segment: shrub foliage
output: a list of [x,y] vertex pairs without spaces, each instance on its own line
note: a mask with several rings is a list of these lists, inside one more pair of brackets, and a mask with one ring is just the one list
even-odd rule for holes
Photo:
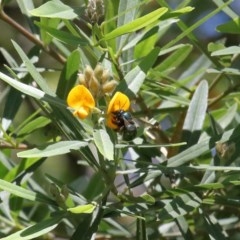
[[[212,0],[213,9],[199,19],[201,3],[182,1],[173,9],[166,0],[148,1],[135,0],[131,1],[118,0],[114,1],[91,0],[72,4],[57,0],[43,1],[42,5],[35,5],[36,1],[26,0],[15,3],[27,25],[23,26],[7,14],[12,5],[7,1],[1,1],[0,20],[26,39],[25,46],[17,38],[10,41],[15,51],[0,50],[6,62],[0,73],[2,90],[1,94],[0,155],[0,209],[1,215],[0,233],[1,239],[66,239],[79,240],[95,239],[194,239],[239,239],[239,233],[239,162],[238,141],[240,133],[239,100],[239,46],[228,39],[239,34],[239,17],[229,6],[232,1]],[[230,20],[210,30],[220,32],[220,39],[207,39],[197,33],[197,28],[223,10]],[[57,173],[58,169],[65,168],[62,162],[65,156],[70,166],[66,169],[67,177]],[[45,174],[43,165],[50,161],[53,174]],[[123,99],[132,106],[122,104]],[[81,88],[81,94],[74,93]]]

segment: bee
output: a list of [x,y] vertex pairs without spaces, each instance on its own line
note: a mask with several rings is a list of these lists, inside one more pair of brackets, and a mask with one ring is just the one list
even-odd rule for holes
[[137,128],[135,123],[133,120],[132,115],[128,112],[123,110],[119,110],[115,112],[113,112],[113,116],[112,123],[118,126],[118,131],[122,132],[124,140],[129,141],[133,140],[136,137],[137,133]]

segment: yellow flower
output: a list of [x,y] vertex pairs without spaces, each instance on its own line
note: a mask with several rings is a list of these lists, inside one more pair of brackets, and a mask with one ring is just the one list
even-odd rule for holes
[[92,95],[88,89],[83,85],[78,85],[71,89],[71,90],[68,95],[67,99],[67,103],[69,107],[70,107],[74,110],[73,114],[81,119],[83,119],[87,117],[91,111],[95,106],[95,101]]
[[115,123],[114,125],[114,121],[115,115],[113,114],[121,110],[125,111],[129,111],[128,110],[130,106],[130,101],[128,97],[124,94],[120,92],[116,92],[114,96],[112,98],[108,106],[107,113],[107,123],[106,125],[110,128],[114,129],[118,129],[119,128]]

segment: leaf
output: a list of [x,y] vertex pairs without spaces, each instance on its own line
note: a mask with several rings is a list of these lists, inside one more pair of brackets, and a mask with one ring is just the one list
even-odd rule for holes
[[163,208],[159,213],[159,217],[162,221],[167,220],[175,219],[181,216],[183,216],[189,213],[195,209],[199,207],[202,201],[201,200],[195,193],[191,192],[190,192],[186,194],[182,194],[173,198],[173,200],[169,201]]
[[178,154],[168,160],[168,166],[170,167],[174,167],[182,165],[201,155],[205,153],[209,150],[209,141],[210,139],[208,138],[201,142],[192,146]]
[[236,18],[235,18],[231,20],[226,23],[222,24],[216,27],[217,31],[224,33],[236,34],[240,34],[240,18],[238,17]]
[[40,99],[44,97],[45,93],[42,91],[36,88],[20,82],[8,76],[1,72],[0,73],[0,79],[1,79],[13,87],[21,92],[33,97],[37,99]]
[[81,56],[79,51],[78,49],[74,51],[73,51],[69,57],[68,58],[61,73],[59,81],[56,92],[58,97],[59,96],[62,99],[66,99],[67,97],[67,95],[72,87],[73,87],[76,80],[79,69]]
[[192,50],[192,45],[187,44],[183,45],[183,43],[179,49],[178,47],[175,52],[174,52],[164,60],[164,61],[154,68],[155,71],[158,71],[162,73],[165,72],[169,73],[174,70],[175,70],[177,66],[178,66],[188,57]]
[[[126,201],[134,203],[141,203],[154,204],[156,202],[155,198],[150,195],[146,193],[143,194],[137,197],[123,194],[121,195],[120,193],[119,196],[123,197]],[[131,186],[132,188],[132,185]]]
[[[200,142],[192,146],[176,155],[168,159],[167,167],[176,167],[184,164],[201,155],[206,153],[211,148],[210,143],[212,139],[210,137],[206,137]],[[231,140],[231,141],[239,138],[240,136],[240,130],[239,132],[240,125],[239,125],[234,129],[232,129],[224,132],[220,140],[218,141],[223,142],[225,142],[229,140]]]
[[79,150],[79,148],[87,146],[88,144],[87,142],[77,141],[62,141],[55,143],[44,146],[38,148],[34,148],[30,150],[23,151],[18,153],[17,156],[21,158],[28,158],[43,157],[47,157],[59,155],[68,153],[72,150]]
[[228,55],[239,54],[240,52],[240,47],[236,46],[232,46],[230,47],[229,47],[219,50],[212,52],[211,56],[217,56]]
[[124,92],[126,95],[134,97],[137,93],[142,85],[149,70],[154,64],[157,59],[158,55],[160,51],[160,48],[156,47],[146,56],[144,58],[140,63],[140,64],[131,70],[125,77],[125,81],[120,82],[116,90],[119,91]]
[[9,92],[8,93],[6,100],[6,102],[4,108],[3,117],[9,120],[13,120],[13,119],[18,111],[19,108],[22,102],[23,98],[21,93],[15,89],[11,87]]
[[[136,223],[136,240],[148,240],[148,234],[146,230],[147,230],[146,225],[146,220],[141,218],[137,218]],[[140,214],[141,216],[141,213]]]
[[49,1],[39,7],[32,10],[30,12],[33,16],[42,17],[54,18],[67,19],[73,19],[78,17],[73,8],[69,7],[69,6],[62,3],[61,1],[57,0],[51,0],[53,1]]
[[189,146],[194,145],[198,140],[200,136],[206,113],[207,108],[208,94],[208,84],[205,80],[200,83],[193,96],[188,109],[185,119],[183,129],[183,138],[182,140],[187,142]]
[[32,77],[37,83],[44,92],[52,96],[55,96],[55,93],[50,89],[45,80],[40,74],[33,64],[24,52],[16,42],[12,41],[15,48],[25,65],[27,69]]
[[87,214],[84,218],[75,229],[75,231],[73,235],[71,236],[71,240],[90,240],[95,238],[95,235],[98,229],[98,228],[103,216],[103,209],[99,207],[96,207],[95,211],[91,214]]
[[42,220],[42,221],[32,226],[26,228],[8,236],[0,239],[3,240],[24,240],[35,239],[51,231],[56,228],[63,218],[65,214],[66,213],[61,213],[54,217],[50,218],[46,220]]
[[[44,18],[40,18],[41,24],[41,25],[46,26],[47,26],[52,29],[56,29],[60,21],[60,19]],[[53,37],[50,35],[48,33],[44,28],[41,28],[40,31],[41,34],[41,38],[44,43],[44,45],[48,45],[52,40]]]
[[210,73],[218,74],[221,73],[225,73],[229,75],[240,75],[240,70],[236,68],[228,68],[226,67],[220,70],[214,69],[208,69],[207,72]]
[[185,238],[183,239],[193,240],[194,238],[189,225],[186,219],[182,216],[181,216],[177,218],[176,217],[175,222],[176,222],[178,227],[181,232],[183,237]]
[[94,141],[100,153],[108,160],[113,160],[114,158],[114,147],[112,142],[109,136],[105,130],[99,129],[101,130],[95,130],[93,133],[93,135]]
[[34,131],[47,125],[52,121],[47,118],[42,116],[41,116],[37,118],[28,123],[24,126],[22,127],[18,133],[18,137],[24,135],[26,135]]
[[183,14],[188,13],[194,10],[195,8],[189,6],[179,9],[176,10],[168,13],[167,12],[166,17],[170,18],[177,17]]
[[[120,1],[119,4],[118,12],[119,14],[118,16],[117,27],[120,27],[131,22],[135,19],[136,13],[136,5],[138,2],[138,0],[134,0],[130,1]],[[118,43],[118,49],[121,49],[125,43],[128,36],[127,35],[125,36],[121,36],[118,40],[117,45]],[[125,14],[122,14],[123,13]]]
[[36,23],[36,25],[40,27],[40,28],[44,30],[51,36],[66,44],[74,46],[78,46],[79,45],[84,46],[88,44],[90,43],[85,39],[77,36],[72,34],[72,33],[65,31],[60,30],[55,28],[50,27],[41,23]]
[[67,211],[68,211],[75,214],[83,214],[81,213],[87,214],[92,213],[96,207],[96,204],[87,204],[85,205],[81,205],[76,207],[68,208]]
[[205,214],[205,211],[201,209],[200,208],[201,217],[203,217],[203,225],[206,229],[208,233],[210,239],[219,239],[224,240],[229,239],[229,235],[227,238],[226,235],[224,234],[225,230],[222,228],[221,224],[222,225],[214,215]]
[[168,9],[163,7],[151,12],[152,13],[147,14],[144,16],[136,19],[131,22],[119,27],[111,32],[107,34],[104,36],[104,40],[109,40],[113,38],[115,38],[121,35],[123,35],[127,33],[134,32],[151,24],[155,22],[163,15],[168,11]]
[[1,179],[0,180],[0,189],[4,190],[12,194],[25,199],[32,201],[37,201],[49,204],[55,205],[53,201],[43,195],[42,194],[31,191],[24,188],[15,184],[5,181]]
[[[166,31],[171,27],[169,26],[179,21],[176,19],[168,19],[162,21],[157,25],[153,27],[151,25],[149,29],[147,28],[140,32],[130,41],[129,40],[125,47],[124,45],[123,51],[131,47],[135,48],[134,49],[134,55],[135,59],[140,59],[148,54],[151,50],[155,48],[158,41],[160,37],[164,35]],[[160,54],[162,54],[162,51],[160,51]]]

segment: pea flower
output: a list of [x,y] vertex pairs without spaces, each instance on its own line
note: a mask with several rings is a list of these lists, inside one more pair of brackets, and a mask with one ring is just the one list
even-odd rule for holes
[[115,115],[113,114],[121,110],[125,111],[129,111],[128,110],[130,106],[130,101],[128,97],[124,94],[120,92],[116,92],[109,103],[107,111],[107,122],[106,124],[109,128],[114,129],[118,129],[118,127],[114,122]]
[[95,101],[92,95],[88,89],[83,85],[78,85],[71,89],[71,90],[68,95],[67,99],[67,103],[69,107],[73,109],[73,114],[81,119],[85,119],[89,114],[91,111],[95,106]]

